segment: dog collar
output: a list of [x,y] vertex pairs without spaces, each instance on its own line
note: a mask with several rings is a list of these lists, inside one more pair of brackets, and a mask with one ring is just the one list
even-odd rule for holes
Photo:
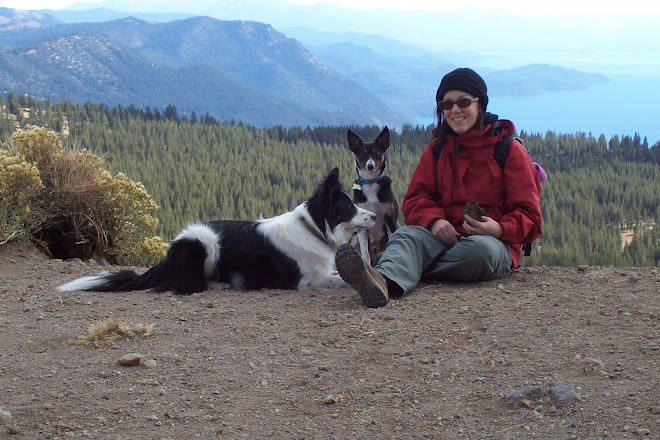
[[367,185],[375,183],[381,180],[385,177],[384,172],[384,167],[383,169],[379,175],[373,179],[366,179],[359,175],[359,170],[358,173],[357,183],[358,183],[361,185]]
[[313,235],[332,249],[336,248],[330,241],[330,240],[321,233],[317,228],[310,224],[304,216],[300,216],[299,218],[303,224]]

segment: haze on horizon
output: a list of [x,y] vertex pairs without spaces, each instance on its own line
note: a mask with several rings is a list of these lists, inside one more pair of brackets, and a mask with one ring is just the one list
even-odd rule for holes
[[205,15],[224,20],[252,20],[266,23],[286,33],[287,28],[303,26],[323,32],[377,34],[438,53],[463,54],[469,59],[471,52],[488,61],[485,68],[504,69],[535,63],[547,63],[592,72],[611,73],[649,73],[660,76],[660,3],[641,0],[619,1],[605,0],[596,5],[591,1],[558,0],[551,2],[473,0],[467,7],[465,3],[413,0],[403,2],[396,0],[254,0],[248,2],[225,0],[91,0],[80,2],[73,0],[0,0],[0,6],[31,10],[68,8],[78,10],[105,8],[128,13],[171,13]]
[[[288,3],[302,5],[321,5],[360,10],[379,9],[453,12],[458,11],[501,11],[519,15],[543,17],[560,15],[564,14],[597,16],[602,15],[660,15],[660,3],[646,0],[633,0],[625,2],[608,0],[600,2],[596,7],[592,1],[559,0],[551,2],[531,2],[527,0],[513,0],[502,2],[492,2],[492,0],[472,0],[467,7],[464,3],[441,2],[430,0],[413,0],[405,2],[398,0],[365,0],[358,2],[351,0],[261,0],[267,4]],[[97,4],[111,4],[113,1],[97,0],[78,1],[74,0],[1,0],[0,6],[16,9],[29,10],[51,9],[55,10],[68,8],[73,5],[80,7],[93,7]],[[144,0],[140,2],[128,2],[134,5],[131,10],[154,11],[154,8],[183,12],[206,9],[219,3],[217,0],[181,1],[171,1],[167,2]]]

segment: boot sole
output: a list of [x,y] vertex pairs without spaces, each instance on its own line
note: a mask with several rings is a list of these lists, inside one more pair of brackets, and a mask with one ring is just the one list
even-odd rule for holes
[[358,292],[363,303],[368,307],[373,308],[385,306],[388,301],[387,295],[369,273],[364,261],[357,250],[349,244],[345,243],[338,249],[335,259],[337,270],[341,278],[354,289]]

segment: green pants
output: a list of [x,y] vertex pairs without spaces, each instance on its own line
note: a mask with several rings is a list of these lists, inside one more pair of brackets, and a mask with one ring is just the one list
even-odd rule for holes
[[512,262],[508,249],[500,240],[488,235],[477,235],[460,238],[456,245],[450,246],[437,239],[428,229],[418,226],[403,226],[395,231],[375,268],[388,279],[397,284],[403,290],[394,294],[405,294],[416,286],[419,281],[444,280],[470,281],[487,280],[506,277],[512,273]]

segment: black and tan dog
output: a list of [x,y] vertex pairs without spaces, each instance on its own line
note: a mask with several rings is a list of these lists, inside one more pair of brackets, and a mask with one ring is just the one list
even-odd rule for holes
[[347,138],[350,150],[356,155],[356,169],[359,176],[353,185],[353,200],[357,206],[375,213],[377,217],[375,225],[365,230],[360,230],[351,240],[351,244],[359,250],[362,257],[368,263],[373,265],[384,250],[390,237],[397,227],[399,208],[391,187],[392,180],[384,174],[386,163],[385,153],[389,146],[390,134],[386,126],[373,143],[365,143],[349,129],[347,134]]

